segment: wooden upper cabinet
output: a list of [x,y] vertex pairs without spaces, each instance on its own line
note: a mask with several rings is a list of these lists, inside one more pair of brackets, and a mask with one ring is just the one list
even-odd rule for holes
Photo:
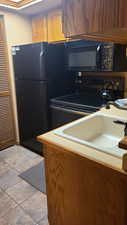
[[127,12],[126,14],[127,6],[127,1],[125,0],[63,0],[63,30],[66,37],[78,38],[76,37],[91,39],[106,41],[125,42],[127,42]]
[[64,34],[62,30],[62,9],[55,9],[50,12],[49,12],[44,15],[38,15],[33,17],[32,20],[32,24],[33,42],[42,42],[44,41],[53,42],[65,40],[65,38]]
[[33,42],[39,42],[48,41],[48,37],[47,22],[47,17],[45,16],[39,15],[41,16],[34,16],[32,19],[32,34]]
[[59,41],[65,40],[65,37],[62,30],[62,10],[60,9],[56,9],[58,10],[54,10],[48,14],[48,42]]
[[[72,36],[86,33],[96,32],[98,31],[100,26],[101,26],[102,21],[100,20],[99,19],[99,15],[98,13],[102,5],[100,2],[104,0],[63,0],[64,2],[64,31],[67,37],[68,36]],[[96,14],[95,12],[96,10]]]

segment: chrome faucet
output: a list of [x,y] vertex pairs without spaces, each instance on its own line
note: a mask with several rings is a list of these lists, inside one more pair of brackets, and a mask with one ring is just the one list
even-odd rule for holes
[[105,107],[106,109],[110,109],[110,105],[112,105],[119,109],[123,110],[127,110],[127,107],[123,107],[114,101],[110,101],[106,103]]

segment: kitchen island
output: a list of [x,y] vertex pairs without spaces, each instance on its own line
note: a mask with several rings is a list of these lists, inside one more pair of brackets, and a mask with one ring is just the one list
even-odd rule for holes
[[[113,156],[89,147],[77,143],[61,137],[56,134],[52,131],[38,137],[39,141],[44,144],[44,150],[46,170],[46,179],[48,203],[48,213],[50,225],[114,225],[127,225],[127,216],[126,212],[127,204],[127,172],[122,169],[122,160]],[[111,107],[111,110],[102,109],[101,111],[108,114],[127,117],[127,112]]]

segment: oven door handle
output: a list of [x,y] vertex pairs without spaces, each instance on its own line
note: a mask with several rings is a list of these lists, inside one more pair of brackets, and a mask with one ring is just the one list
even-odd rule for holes
[[67,109],[61,107],[51,106],[53,105],[49,106],[53,109],[59,110],[64,112],[73,113],[74,114],[86,116],[90,114],[90,113],[78,111]]

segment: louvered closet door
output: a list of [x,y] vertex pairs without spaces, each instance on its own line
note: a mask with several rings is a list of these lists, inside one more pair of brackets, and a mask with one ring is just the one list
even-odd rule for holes
[[10,145],[15,143],[15,135],[13,121],[12,108],[10,92],[9,87],[9,75],[7,55],[6,45],[4,25],[2,16],[0,16],[0,150]]

